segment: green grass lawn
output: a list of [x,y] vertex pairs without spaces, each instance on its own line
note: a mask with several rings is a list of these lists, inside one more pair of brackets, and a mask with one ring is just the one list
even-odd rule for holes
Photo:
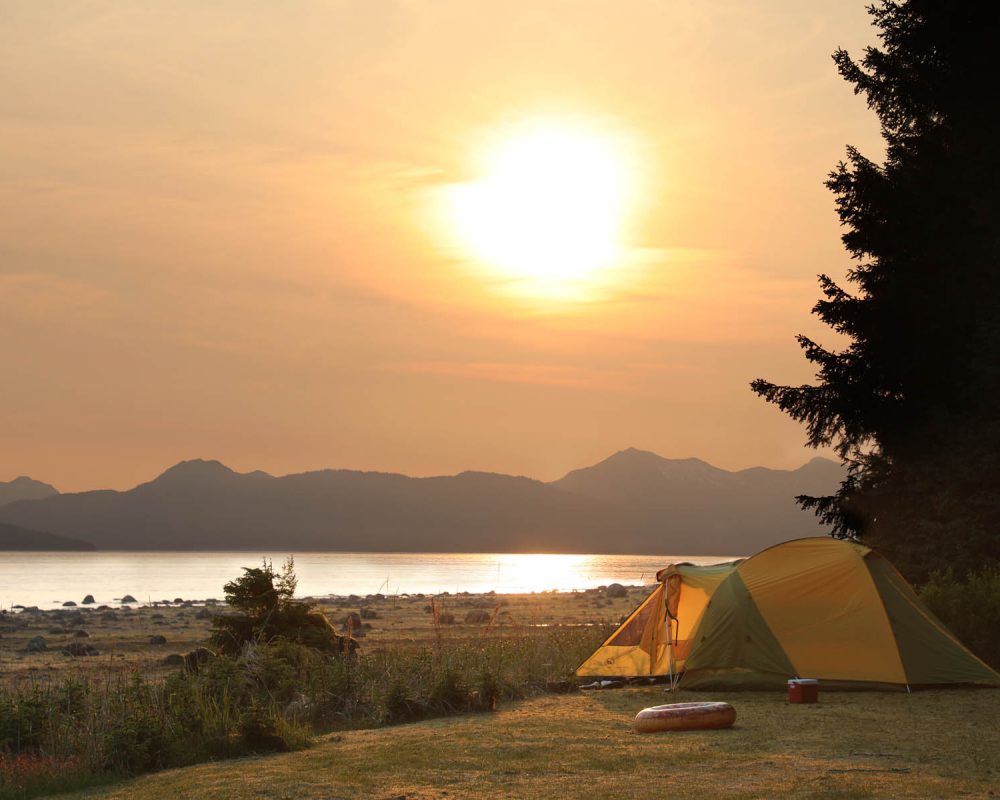
[[[1000,692],[964,690],[913,693],[823,693],[818,705],[790,705],[777,693],[702,694],[682,692],[672,698],[657,687],[540,697],[503,707],[499,712],[460,716],[386,728],[345,732],[320,738],[312,749],[288,754],[221,762],[152,774],[128,782],[60,797],[125,800],[231,800],[254,798],[321,800],[352,798],[441,800],[445,798],[762,798],[785,797],[844,798],[884,797],[907,798],[1000,797]],[[644,706],[701,699],[728,700],[738,709],[737,725],[732,730],[641,735],[631,732],[632,717]]]

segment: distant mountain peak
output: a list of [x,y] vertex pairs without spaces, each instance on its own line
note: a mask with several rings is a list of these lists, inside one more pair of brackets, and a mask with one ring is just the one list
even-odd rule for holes
[[181,461],[166,470],[160,477],[175,474],[197,474],[201,475],[212,474],[235,474],[234,471],[219,461],[214,459],[202,459],[198,458]]
[[203,486],[207,487],[239,481],[248,481],[272,480],[273,476],[261,470],[244,473],[238,473],[216,459],[191,459],[179,462],[166,470],[153,480],[142,485],[148,487],[182,487],[186,488]]
[[612,468],[646,468],[660,471],[674,467],[693,468],[701,470],[718,471],[718,468],[701,459],[693,457],[676,459],[666,458],[654,452],[630,447],[617,452],[591,467],[581,468],[585,470],[592,470]]
[[0,481],[0,486],[21,487],[31,486],[36,487],[45,487],[52,490],[54,492],[58,491],[49,484],[36,480],[26,475],[21,475],[8,482],[4,482]]
[[22,475],[8,482],[0,481],[0,506],[20,500],[31,500],[44,498],[53,495],[59,494],[58,490],[49,484]]
[[238,476],[236,472],[217,460],[193,459],[182,461],[170,467],[154,479],[145,485],[155,487],[210,485],[230,480]]

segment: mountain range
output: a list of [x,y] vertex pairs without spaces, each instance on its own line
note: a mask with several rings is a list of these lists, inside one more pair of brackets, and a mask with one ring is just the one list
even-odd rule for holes
[[794,470],[751,469],[729,472],[697,459],[674,460],[631,448],[549,483],[524,477],[469,471],[451,476],[415,478],[399,474],[345,470],[324,470],[276,477],[260,471],[239,474],[217,461],[197,459],[178,463],[153,480],[126,491],[103,490],[43,496],[0,505],[0,522],[83,540],[101,549],[132,550],[375,551],[426,552],[562,552],[742,555],[787,539],[824,532],[813,516],[796,507],[794,495],[832,493],[843,475],[839,464],[819,457]]

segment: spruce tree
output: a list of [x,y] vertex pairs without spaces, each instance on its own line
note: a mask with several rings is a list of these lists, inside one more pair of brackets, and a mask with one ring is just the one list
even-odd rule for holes
[[798,498],[830,525],[835,536],[857,538],[887,553],[912,579],[921,580],[933,569],[953,566],[960,571],[1000,558],[1000,119],[996,38],[1000,21],[1000,5],[969,0],[884,0],[868,8],[882,41],[856,62],[842,49],[833,54],[837,68],[879,118],[886,147],[884,163],[875,163],[853,148],[827,179],[845,232],[842,239],[854,262],[848,273],[849,291],[825,274],[819,277],[822,297],[812,311],[842,336],[843,348],[827,348],[803,336],[797,337],[807,359],[817,366],[816,384],[795,387],[754,380],[752,390],[806,426],[810,447],[832,446],[848,470],[835,496]]

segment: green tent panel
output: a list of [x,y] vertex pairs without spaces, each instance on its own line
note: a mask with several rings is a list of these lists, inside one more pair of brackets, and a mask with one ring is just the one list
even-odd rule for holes
[[764,619],[738,573],[734,572],[714,593],[694,634],[694,647],[686,662],[683,681],[685,688],[699,688],[725,681],[746,688],[771,688],[784,685],[788,675],[794,674],[795,669]]
[[997,682],[997,673],[967,650],[921,602],[911,587],[900,574],[887,560],[873,552],[866,555],[866,564],[877,586],[893,631],[908,682],[911,686],[923,686],[970,683],[975,684],[992,684]]

